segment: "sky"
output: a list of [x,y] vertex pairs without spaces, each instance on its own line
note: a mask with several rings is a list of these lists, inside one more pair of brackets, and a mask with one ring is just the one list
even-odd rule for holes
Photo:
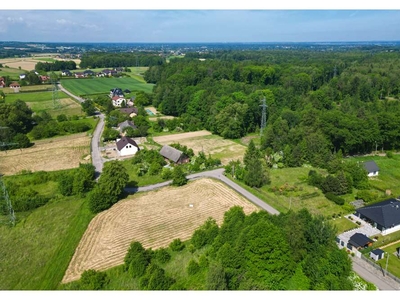
[[[204,6],[193,7],[177,2],[175,6],[168,2],[156,3],[153,7],[120,5],[117,0],[108,2],[108,6],[100,5],[93,10],[94,1],[90,1],[91,6],[83,6],[71,0],[68,7],[46,5],[46,2],[35,3],[35,7],[30,7],[29,1],[18,5],[21,7],[10,7],[0,10],[0,41],[49,42],[124,42],[128,43],[217,42],[309,42],[384,41],[400,41],[400,7],[384,6],[380,7],[368,6],[368,2],[363,2],[363,5],[347,5],[343,2],[337,7],[310,5],[300,7],[293,3],[282,1],[283,5],[265,7],[253,4],[252,0],[246,1],[247,6],[230,6],[229,8],[216,6],[206,0]],[[356,3],[356,0],[347,2]],[[24,10],[18,9],[24,6]]]

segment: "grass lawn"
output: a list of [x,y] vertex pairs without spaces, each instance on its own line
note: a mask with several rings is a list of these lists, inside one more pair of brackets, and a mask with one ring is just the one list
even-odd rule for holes
[[75,101],[69,98],[58,99],[58,103],[55,104],[53,100],[50,100],[38,102],[26,102],[27,104],[34,112],[39,113],[43,111],[48,112],[54,119],[57,115],[64,114],[67,116],[74,116],[72,115],[82,116],[86,114],[82,111],[82,107]]
[[162,179],[160,175],[155,175],[153,176],[146,174],[143,176],[138,176],[137,174],[138,170],[137,166],[133,165],[133,164],[130,158],[126,160],[121,160],[122,164],[126,167],[129,177],[129,179],[128,186],[132,187],[137,186],[144,186],[148,185],[163,182],[167,180],[163,179]]
[[363,162],[371,160],[374,160],[380,169],[379,174],[377,177],[370,178],[369,181],[372,188],[380,191],[383,193],[387,190],[391,190],[392,194],[396,197],[400,194],[400,184],[399,186],[400,178],[400,155],[394,155],[393,159],[385,156],[366,156],[362,157],[348,158],[349,160],[353,160]]
[[[51,91],[44,91],[46,92],[41,91],[41,92],[18,93],[8,94],[6,96],[6,103],[10,103],[14,102],[19,99],[25,102],[39,102],[51,100],[53,99],[53,92]],[[57,94],[59,99],[68,98],[69,98],[69,96],[63,92],[59,90]]]
[[[400,245],[400,240],[399,242],[384,248],[382,250],[386,252],[385,257],[377,262],[384,270],[386,267],[386,261],[388,266],[387,271],[391,273],[397,277],[400,277],[400,259],[396,254],[396,250]],[[387,260],[387,254],[389,254],[389,258]]]
[[[345,209],[326,199],[322,192],[314,187],[307,185],[306,178],[310,169],[306,167],[301,167],[297,168],[293,168],[273,169],[269,170],[270,174],[271,184],[266,185],[259,189],[251,188],[247,186],[242,182],[235,180],[234,181],[279,211],[283,213],[287,212],[290,209],[297,211],[303,208],[307,208],[312,214],[318,215],[323,215],[327,217],[332,217],[333,214],[343,214],[347,213]],[[276,192],[271,191],[272,188],[276,188]],[[228,173],[229,178],[233,179]]]
[[341,217],[333,220],[331,220],[331,222],[337,229],[337,234],[343,233],[344,232],[358,227],[356,224],[346,218],[342,217]]
[[62,86],[72,93],[76,95],[84,95],[100,93],[109,93],[110,89],[117,87],[121,88],[123,90],[128,89],[132,91],[136,90],[151,93],[153,88],[154,84],[150,84],[144,83],[133,78],[127,77],[121,78],[102,78],[80,79],[73,79],[61,80]]
[[3,77],[8,76],[13,80],[18,80],[19,78],[19,74],[21,74],[25,72],[24,70],[21,70],[17,68],[9,68],[3,67],[1,68],[0,69],[0,77]]
[[57,289],[72,256],[86,228],[93,216],[88,209],[83,199],[63,198],[58,200],[53,200],[44,206],[34,210],[27,216],[19,221],[14,228],[0,226],[0,290],[53,290]]

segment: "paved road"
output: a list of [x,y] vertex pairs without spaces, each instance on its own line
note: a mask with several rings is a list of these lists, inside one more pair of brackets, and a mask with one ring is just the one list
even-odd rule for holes
[[[361,259],[354,257],[352,266],[354,271],[366,280],[374,284],[380,290],[400,290],[400,284],[389,277],[385,276],[378,270],[377,270]],[[272,214],[279,214],[279,211],[267,204],[257,197],[223,175],[224,169],[215,169],[217,170],[207,171],[195,174],[188,175],[187,178],[193,180],[205,177],[209,177],[217,179],[223,182],[255,204],[268,212]],[[92,152],[92,163],[94,164],[97,178],[100,176],[104,162],[101,156],[99,145],[102,132],[104,128],[104,114],[99,115],[100,120],[94,132],[91,144]],[[125,190],[130,193],[149,191],[170,185],[173,181],[167,181],[165,182],[137,188],[126,188]],[[72,97],[82,103],[86,100],[72,94],[66,90],[59,84],[59,89]]]
[[102,156],[101,157],[100,145],[99,145],[101,137],[104,127],[104,115],[99,113],[98,118],[99,116],[99,121],[94,131],[91,143],[91,152],[92,162],[95,167],[96,177],[97,178],[99,177],[102,171],[104,162]]
[[[103,114],[99,113],[98,115],[99,119],[99,121],[95,129],[91,142],[91,152],[92,162],[95,167],[96,178],[98,178],[100,175],[102,171],[104,163],[104,161],[101,155],[100,146],[100,141],[102,133],[104,129],[104,124],[105,126],[104,120],[105,116]],[[75,95],[63,88],[61,84],[58,84],[58,88],[62,91],[67,94],[71,97],[82,103],[86,100],[82,98]]]
[[[279,214],[279,211],[278,211],[260,199],[225,176],[223,174],[225,169],[221,168],[219,169],[211,170],[189,175],[186,177],[190,180],[201,179],[199,178],[209,177],[217,179],[223,182],[229,186],[259,207],[265,210],[271,214]],[[147,186],[135,188],[126,188],[125,191],[129,193],[141,192],[154,190],[163,187],[170,185],[172,182],[172,180],[165,182]]]
[[400,283],[396,282],[396,281],[389,277],[384,275],[382,271],[378,270],[362,259],[356,257],[352,257],[352,267],[355,272],[361,277],[367,281],[372,283],[380,290],[400,290]]
[[61,84],[56,85],[58,86],[58,89],[67,94],[81,103],[85,101],[85,99],[79,97],[71,93],[64,88],[63,88]]

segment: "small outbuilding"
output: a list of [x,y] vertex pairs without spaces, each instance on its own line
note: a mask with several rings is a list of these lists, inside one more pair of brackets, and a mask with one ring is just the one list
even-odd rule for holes
[[379,174],[380,169],[375,162],[376,161],[367,161],[365,162],[364,163],[364,167],[367,172],[369,177],[376,176],[380,175]]
[[160,151],[160,154],[167,160],[176,164],[181,164],[189,162],[189,157],[183,153],[183,152],[172,147],[168,145],[164,145]]
[[127,120],[123,122],[118,124],[118,127],[121,134],[125,129],[129,127],[133,129],[137,129],[137,128],[133,122],[128,120]]
[[366,236],[365,234],[359,233],[355,233],[355,234],[351,236],[348,242],[349,245],[356,248],[358,250],[364,248],[366,248],[372,245],[373,241]]
[[376,261],[380,259],[384,258],[384,253],[386,253],[382,250],[380,249],[376,249],[370,252],[370,258],[374,259]]

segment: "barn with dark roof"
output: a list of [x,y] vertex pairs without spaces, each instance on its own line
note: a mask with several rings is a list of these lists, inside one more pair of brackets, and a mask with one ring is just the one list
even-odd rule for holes
[[168,145],[164,145],[160,151],[160,153],[163,157],[171,162],[178,164],[187,163],[189,160],[188,156],[186,156],[183,152],[172,147]]

